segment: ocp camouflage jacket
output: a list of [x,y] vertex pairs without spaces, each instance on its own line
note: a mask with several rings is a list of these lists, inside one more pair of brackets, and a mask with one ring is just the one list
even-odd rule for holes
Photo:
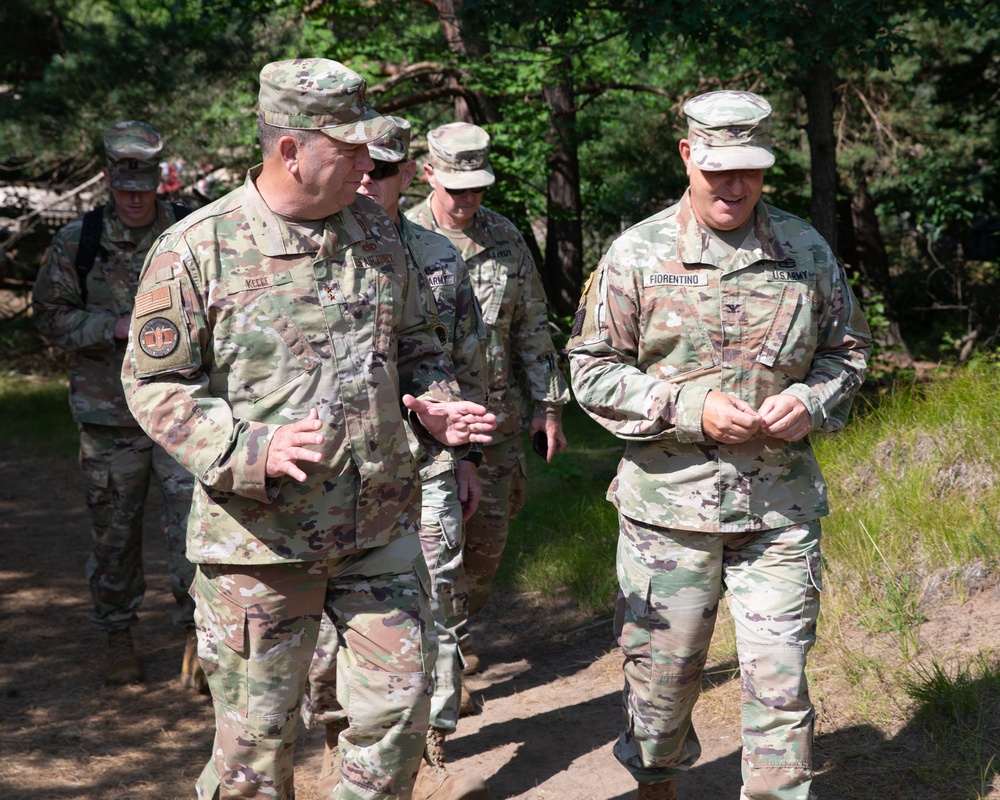
[[759,433],[743,444],[724,444],[705,438],[701,423],[705,398],[712,389],[736,395],[757,409],[768,396],[787,392],[803,402],[811,417],[813,431],[835,432],[844,425],[855,393],[862,383],[871,346],[869,328],[840,266],[820,234],[799,218],[758,202],[754,227],[735,253],[697,223],[687,195],[677,204],[627,230],[609,249],[585,290],[569,345],[573,389],[578,401],[596,421],[629,443],[607,495],[623,514],[638,521],[677,529],[732,532],[766,529],[816,519],[828,513],[826,488],[808,438],[791,443]]

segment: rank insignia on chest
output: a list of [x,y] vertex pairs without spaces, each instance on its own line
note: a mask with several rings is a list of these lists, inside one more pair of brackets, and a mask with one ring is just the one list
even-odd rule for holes
[[646,287],[654,287],[663,286],[700,287],[708,285],[708,276],[701,273],[648,273],[644,275],[643,285]]
[[145,323],[142,327],[137,338],[137,342],[144,353],[152,358],[164,358],[170,355],[176,350],[180,338],[177,326],[171,321],[163,317],[155,317]]

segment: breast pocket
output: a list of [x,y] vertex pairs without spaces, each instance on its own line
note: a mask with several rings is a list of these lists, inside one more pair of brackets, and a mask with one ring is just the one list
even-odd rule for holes
[[713,368],[719,363],[719,356],[709,331],[700,315],[694,298],[690,296],[688,288],[678,287],[666,289],[661,287],[646,287],[644,291],[641,322],[643,329],[643,342],[644,352],[640,354],[640,360],[654,363],[657,376],[667,380],[694,371]]
[[817,337],[817,323],[814,295],[797,284],[784,284],[782,288],[755,360],[766,367],[777,368],[794,378],[802,378],[809,370],[815,350]]
[[231,387],[255,403],[319,366],[320,360],[298,326],[270,292],[254,298],[229,319],[228,324],[217,327],[215,343],[216,363],[224,370],[228,368]]
[[504,272],[493,276],[492,280],[480,284],[478,295],[484,322],[490,326],[495,326],[501,314],[503,307],[506,288],[509,277],[508,273]]
[[401,290],[396,287],[390,275],[375,270],[345,267],[330,281],[323,284],[320,289],[321,302],[325,309],[336,351],[347,344],[346,340],[337,338],[346,336],[362,357],[367,352],[377,361],[386,361],[394,350],[394,343],[397,333],[396,313],[401,304]]

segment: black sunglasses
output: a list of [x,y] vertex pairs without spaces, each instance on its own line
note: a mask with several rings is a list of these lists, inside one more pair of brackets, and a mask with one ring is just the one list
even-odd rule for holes
[[459,196],[470,190],[473,194],[482,194],[489,187],[483,186],[479,187],[473,187],[457,189],[449,188],[446,187],[446,192],[451,195]]
[[374,181],[380,180],[384,178],[394,176],[399,173],[399,167],[398,163],[379,161],[374,161],[375,167],[367,172],[368,176]]

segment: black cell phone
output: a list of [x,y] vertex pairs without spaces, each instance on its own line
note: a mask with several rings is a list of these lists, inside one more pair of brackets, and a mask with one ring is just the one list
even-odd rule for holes
[[533,435],[532,448],[534,452],[543,458],[547,458],[548,443],[546,431],[540,430]]

